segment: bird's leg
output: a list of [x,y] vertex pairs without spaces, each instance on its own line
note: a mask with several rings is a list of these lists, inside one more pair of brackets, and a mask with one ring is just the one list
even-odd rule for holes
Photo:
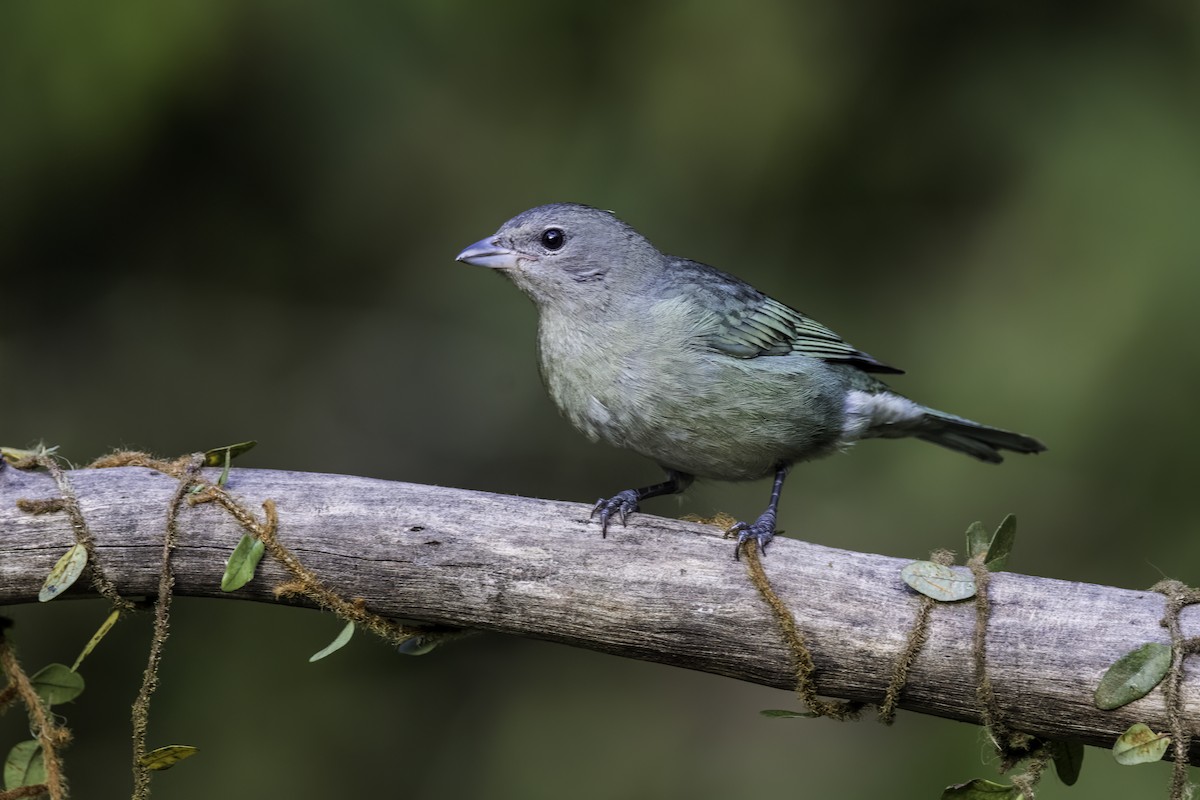
[[742,547],[748,540],[753,539],[758,545],[760,552],[765,553],[765,548],[775,536],[776,526],[777,510],[783,484],[790,469],[790,465],[783,465],[777,469],[769,503],[767,508],[753,524],[739,522],[732,526],[726,531],[726,535],[738,534],[737,543],[735,547],[735,560],[739,558]]
[[624,527],[628,515],[638,510],[639,503],[644,499],[683,492],[691,483],[694,476],[676,470],[666,469],[668,480],[662,483],[635,489],[627,489],[608,499],[601,498],[594,506],[591,514],[592,518],[599,514],[602,530],[602,536],[606,536],[609,520],[615,514]]

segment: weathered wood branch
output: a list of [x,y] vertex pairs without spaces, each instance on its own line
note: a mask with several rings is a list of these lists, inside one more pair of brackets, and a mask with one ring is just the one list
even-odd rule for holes
[[[227,488],[258,514],[263,499],[275,499],[280,515],[279,540],[335,590],[384,615],[548,639],[633,658],[666,663],[785,689],[793,687],[793,668],[779,630],[726,539],[712,527],[639,514],[601,540],[587,506],[337,475],[234,469]],[[1094,708],[1091,694],[1104,671],[1116,658],[1148,641],[1170,642],[1161,624],[1165,598],[1158,594],[999,572],[991,581],[992,614],[988,636],[988,668],[999,704],[1014,727],[1035,734],[1107,747],[1132,723],[1142,721],[1159,731],[1168,727],[1161,688],[1129,706],[1108,712]],[[779,539],[764,560],[769,576],[810,643],[820,691],[827,696],[879,702],[920,603],[899,576],[904,560]],[[166,511],[176,480],[150,469],[127,467],[68,472],[95,543],[100,567],[126,596],[155,593]],[[76,540],[65,513],[34,515],[19,511],[15,501],[59,496],[49,475],[0,467],[0,604],[32,602],[54,561]],[[935,607],[929,641],[911,669],[900,707],[954,719],[979,722],[972,645],[975,609],[969,602]],[[218,589],[224,562],[243,532],[228,512],[212,502],[183,509],[174,566],[178,594],[272,601],[272,586],[286,578],[279,566],[265,559],[254,582],[230,595]],[[1183,686],[1183,708],[1193,733],[1200,733],[1200,684],[1191,666]],[[1184,636],[1200,636],[1200,607],[1182,612]],[[87,593],[83,579],[70,592]]]

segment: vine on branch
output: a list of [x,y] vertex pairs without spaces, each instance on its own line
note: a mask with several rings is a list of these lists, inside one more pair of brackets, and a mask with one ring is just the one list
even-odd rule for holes
[[[166,460],[138,451],[118,451],[95,460],[85,468],[96,469],[135,466],[150,468],[179,480],[168,504],[150,650],[139,693],[132,706],[132,764],[134,800],[149,797],[151,772],[168,768],[197,751],[188,745],[170,745],[147,751],[146,738],[151,697],[157,687],[162,654],[169,632],[170,607],[174,582],[170,556],[180,537],[179,519],[182,508],[213,502],[231,515],[247,533],[289,573],[289,580],[275,587],[276,597],[300,596],[348,621],[347,632],[359,624],[395,646],[427,639],[431,630],[404,626],[367,610],[361,598],[344,598],[329,588],[278,540],[279,517],[274,501],[264,500],[265,521],[260,523],[226,488],[231,458],[254,445],[250,442]],[[19,499],[17,507],[29,514],[67,513],[77,544],[62,557],[51,572],[39,598],[46,602],[67,590],[88,566],[95,590],[110,602],[113,610],[70,669],[58,664],[55,675],[71,684],[71,694],[39,694],[36,681],[47,669],[30,678],[23,672],[0,629],[0,665],[9,679],[9,686],[0,693],[0,713],[19,699],[27,709],[36,738],[12,748],[4,768],[7,787],[0,800],[49,794],[52,800],[67,800],[68,794],[59,751],[71,740],[70,731],[49,712],[50,704],[75,698],[84,688],[76,669],[121,615],[135,609],[133,602],[121,597],[98,563],[94,543],[71,484],[51,447],[18,452],[6,447],[0,454],[0,468],[46,469],[62,496],[48,499]],[[216,484],[205,481],[201,468],[222,465],[224,469]],[[321,654],[326,656],[350,638],[346,632]],[[253,577],[254,565],[249,564],[249,574],[239,586]]]

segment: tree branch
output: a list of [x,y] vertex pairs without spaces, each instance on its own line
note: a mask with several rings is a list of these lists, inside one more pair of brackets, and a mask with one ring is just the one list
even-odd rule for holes
[[[794,688],[794,667],[775,621],[733,554],[733,544],[712,527],[639,514],[601,540],[587,506],[337,475],[234,469],[226,488],[257,514],[268,497],[279,505],[279,540],[332,589],[382,615],[546,639],[629,657],[680,666],[780,688]],[[1107,747],[1130,725],[1141,720],[1160,732],[1168,726],[1161,690],[1116,711],[1099,711],[1091,695],[1105,669],[1121,655],[1149,641],[1170,643],[1161,621],[1166,600],[1159,594],[998,572],[989,583],[992,613],[988,628],[988,669],[999,706],[1012,726],[1032,734]],[[840,550],[778,538],[763,562],[776,591],[791,610],[813,653],[818,688],[823,695],[879,703],[920,603],[899,576],[905,560]],[[167,508],[178,481],[148,468],[124,467],[67,472],[95,542],[98,565],[124,596],[155,593]],[[0,604],[33,602],[49,569],[76,539],[64,513],[34,515],[17,510],[16,500],[59,497],[49,475],[0,466]],[[975,606],[968,602],[934,607],[929,641],[911,667],[900,705],[908,710],[977,723],[979,719],[972,652]],[[174,565],[177,594],[273,602],[272,587],[287,578],[280,566],[265,558],[254,581],[229,595],[218,589],[225,562],[244,530],[214,502],[181,509]],[[1195,731],[1200,697],[1195,668],[1187,669],[1181,707]],[[1200,636],[1200,608],[1188,607],[1180,615],[1184,637]],[[83,579],[68,594],[88,592]]]

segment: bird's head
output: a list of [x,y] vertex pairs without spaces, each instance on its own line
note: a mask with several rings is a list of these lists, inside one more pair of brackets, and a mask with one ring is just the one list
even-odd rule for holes
[[610,212],[579,204],[559,203],[533,208],[505,222],[494,235],[473,244],[457,255],[457,261],[500,270],[541,307],[552,305],[573,307],[580,303],[594,303],[611,296],[613,292],[636,291],[661,263],[663,257],[644,237]]

